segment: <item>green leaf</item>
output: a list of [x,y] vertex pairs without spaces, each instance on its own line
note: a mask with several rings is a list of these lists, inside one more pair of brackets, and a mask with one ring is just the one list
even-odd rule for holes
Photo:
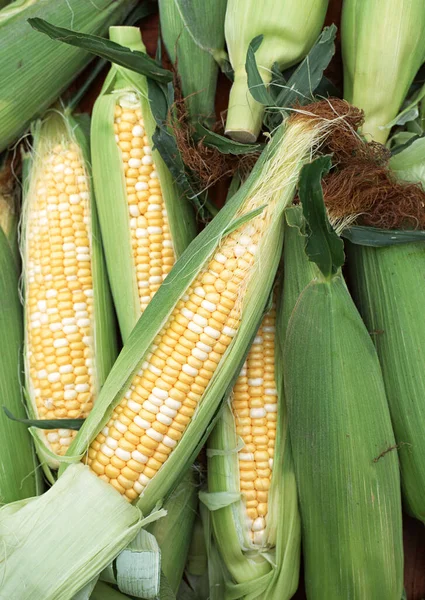
[[273,98],[269,93],[263,81],[258,69],[255,57],[255,53],[261,44],[264,36],[260,35],[254,38],[249,45],[247,53],[246,64],[245,66],[248,79],[248,87],[253,98],[258,102],[266,106],[275,106]]
[[9,419],[26,425],[29,427],[34,427],[42,429],[51,430],[61,428],[66,429],[79,430],[82,426],[85,420],[86,419],[60,419],[52,420],[32,419],[20,418],[16,417],[3,405],[3,410]]
[[159,600],[176,600],[176,597],[166,577],[162,571],[161,570],[160,579],[160,587]]
[[[301,104],[305,104],[312,101],[314,92],[321,82],[323,77],[323,73],[329,64],[335,52],[335,40],[337,28],[333,23],[331,26],[325,28],[310,51],[293,73],[277,95],[275,101],[276,106],[284,108],[292,106],[296,102]],[[277,85],[272,82],[271,86],[275,87]]]
[[398,125],[402,126],[411,121],[414,121],[419,115],[419,104],[425,97],[425,83],[413,96],[412,98],[404,108],[394,119],[383,127],[385,129],[391,129],[393,126]]
[[331,278],[344,263],[344,245],[329,223],[324,203],[321,182],[322,177],[329,172],[332,164],[330,156],[323,156],[302,167],[299,185],[299,194],[302,205],[304,217],[306,221],[306,230],[307,234],[306,251],[310,261],[316,264],[326,279]]
[[208,129],[198,122],[195,126],[196,134],[194,139],[201,140],[208,146],[216,148],[223,154],[240,155],[261,152],[264,146],[261,144],[245,144],[238,142],[232,140],[214,132]]
[[175,3],[186,28],[195,43],[202,49],[214,55],[215,51],[222,51],[224,47],[224,22],[226,10],[227,0],[214,0],[209,10],[205,3],[199,3],[198,0],[168,0]]
[[411,230],[412,231],[402,230],[388,230],[371,227],[361,226],[353,226],[343,231],[342,236],[354,244],[359,245],[375,247],[383,247],[402,244],[421,242],[425,242],[425,231]]
[[51,38],[83,49],[95,55],[108,60],[116,64],[153,79],[157,81],[166,83],[172,80],[172,73],[164,69],[154,60],[144,53],[137,51],[133,51],[121,45],[101,37],[74,31],[69,29],[55,26],[40,18],[28,19],[29,24],[38,31],[47,35]]

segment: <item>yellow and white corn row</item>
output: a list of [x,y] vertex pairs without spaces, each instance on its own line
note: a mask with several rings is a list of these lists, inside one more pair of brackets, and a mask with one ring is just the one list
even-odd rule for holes
[[257,218],[251,224],[241,227],[226,237],[205,268],[197,277],[175,308],[166,324],[154,341],[150,354],[131,384],[130,388],[103,430],[91,444],[88,455],[88,463],[93,471],[131,501],[140,495],[180,440],[196,409],[223,355],[236,333],[240,323],[241,300],[255,256],[260,235],[260,228],[264,228],[264,220]]
[[[25,254],[26,274],[25,304],[27,328],[26,333],[27,338],[26,349],[27,372],[39,419],[85,418],[92,407],[95,383],[92,365],[93,347],[93,289],[91,255],[91,235],[89,182],[81,151],[76,143],[63,140],[37,159],[39,166],[35,180],[31,184],[24,236],[26,245]],[[64,454],[76,433],[68,429],[46,431],[46,437],[52,451],[60,456]]]
[[166,209],[157,172],[152,157],[152,149],[145,128],[140,101],[133,91],[120,96],[115,109],[114,128],[117,143],[122,153],[130,224],[131,240],[142,312],[146,307],[175,262],[175,258]]
[[275,337],[276,309],[274,304],[272,309],[266,314],[254,340],[244,365],[233,389],[231,407],[234,415],[237,435],[243,440],[244,446],[238,454],[240,488],[246,503],[247,523],[253,544],[264,545],[268,510],[268,497],[272,473],[276,434],[277,410],[277,393],[275,379]]

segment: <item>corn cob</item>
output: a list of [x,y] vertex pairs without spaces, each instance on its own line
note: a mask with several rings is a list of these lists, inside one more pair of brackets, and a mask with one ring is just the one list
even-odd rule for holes
[[[228,581],[227,586],[239,591],[237,597],[246,597],[249,584],[250,598],[275,599],[291,598],[297,587],[299,567],[300,529],[296,492],[289,448],[285,442],[286,436],[285,409],[277,391],[278,382],[275,373],[275,352],[276,307],[274,303],[265,316],[250,349],[245,363],[233,389],[229,405],[209,440],[208,487],[213,500],[215,494],[229,493],[229,504],[217,510],[213,505],[211,514],[215,537],[223,562],[237,584]],[[266,550],[274,559],[265,559],[262,555]]]
[[341,33],[344,73],[344,98],[354,105],[364,110],[365,118],[362,132],[375,141],[385,144],[391,128],[386,126],[395,118],[402,104],[418,70],[425,59],[425,40],[423,34],[425,26],[425,8],[422,0],[397,1],[388,3],[383,11],[381,3],[376,0],[344,0],[342,16]]
[[[253,98],[249,91],[245,64],[249,45],[254,38],[260,35],[265,36],[255,56],[261,77],[266,84],[270,83],[272,74],[272,66],[276,63],[281,70],[288,68],[304,58],[314,43],[322,28],[329,0],[309,0],[302,3],[292,0],[268,0],[260,3],[255,0],[229,0],[225,20],[225,35],[230,61],[234,71],[234,81],[230,94],[225,133],[235,140],[245,143],[255,142],[261,129],[264,107]],[[286,15],[282,20],[278,15]]]
[[[109,276],[122,336],[125,341],[142,313],[174,264],[175,260],[182,252],[196,233],[193,213],[187,202],[180,197],[169,172],[157,150],[153,150],[152,136],[155,129],[155,122],[150,109],[146,78],[114,65],[94,106],[92,128],[92,155],[94,184]],[[145,51],[139,29],[134,27],[111,27],[110,39],[133,49]],[[105,172],[110,174],[105,181]],[[117,254],[117,243],[121,250]]]
[[424,454],[422,423],[425,408],[423,379],[419,376],[425,363],[425,358],[422,343],[425,325],[421,310],[423,288],[422,279],[418,274],[422,272],[425,256],[425,247],[422,243],[377,248],[349,244],[350,280],[355,300],[363,317],[377,349],[381,364],[400,458],[402,486],[405,503],[410,514],[425,522],[425,480],[422,462]]
[[[303,238],[295,227],[285,233],[285,264],[291,267],[285,270],[283,312],[291,317],[285,333],[284,360],[285,393],[288,403],[289,427],[300,501],[307,595],[313,599],[376,598],[400,599],[403,588],[403,564],[398,462],[382,377],[374,347],[349,295],[340,272],[326,280],[316,268],[315,276],[299,295],[290,293],[309,278],[307,255],[302,256]],[[298,276],[306,264],[308,268],[303,277]],[[294,272],[296,279],[289,284]]]
[[[101,0],[95,3],[82,0],[17,0],[0,11],[0,28],[2,43],[0,54],[0,70],[2,74],[2,100],[0,108],[0,152],[25,131],[35,117],[42,114],[59,96],[77,75],[89,62],[90,56],[79,49],[62,44],[58,44],[33,30],[26,20],[30,18],[41,17],[58,26],[71,27],[90,34],[102,35],[111,24],[118,22],[126,16],[138,2],[134,0]],[[43,77],[38,76],[42,69]]]
[[[180,79],[182,91],[190,118],[195,121],[209,119],[214,121],[215,109],[215,96],[218,72],[218,65],[215,58],[220,59],[220,55],[224,53],[224,19],[227,0],[217,0],[206,2],[195,1],[190,4],[190,17],[202,30],[196,33],[191,30],[190,23],[185,22],[181,13],[182,8],[179,0],[159,0],[161,34],[170,59],[177,69]],[[196,34],[200,34],[201,40],[196,39]]]
[[[81,129],[68,114],[53,111],[47,114],[44,121],[36,125],[34,133],[34,157],[24,204],[24,222],[22,232],[22,248],[24,271],[25,335],[25,367],[30,408],[35,418],[49,420],[86,418],[116,355],[116,346],[112,308],[98,235],[96,217],[90,190],[90,173],[84,154],[84,142]],[[55,456],[65,454],[76,432],[66,428],[37,431],[39,453],[52,467],[58,465]]]
[[[6,162],[2,169],[0,179],[0,335],[2,349],[0,356],[0,394],[2,405],[19,418],[26,418],[21,386],[21,367],[20,356],[23,339],[22,314],[18,290],[19,275],[15,245],[17,238],[17,210],[16,195],[9,167]],[[11,421],[1,409],[0,416],[0,435],[2,442],[0,446],[0,505],[12,502],[36,495],[41,489],[31,437],[25,425]]]
[[[312,150],[342,119],[329,120],[308,113],[295,115],[277,131],[246,182],[182,255],[134,328],[103,386],[96,403],[69,449],[68,460],[77,459],[88,450],[89,467],[80,463],[61,465],[59,481],[49,490],[49,503],[36,500],[13,513],[0,513],[0,536],[5,530],[14,530],[13,543],[9,536],[0,548],[0,567],[8,564],[2,575],[2,593],[13,598],[19,588],[23,600],[29,599],[35,588],[45,600],[60,600],[65,584],[70,594],[85,585],[111,561],[145,523],[140,517],[140,511],[150,519],[159,499],[167,497],[196,456],[212,427],[212,422],[224,396],[229,393],[235,376],[241,367],[253,332],[258,326],[274,280],[282,244],[282,216],[285,208],[292,200],[298,175],[303,162],[310,159]],[[96,515],[103,494],[117,516],[113,524],[123,533],[116,536],[117,529],[108,533]],[[53,560],[51,550],[55,536],[59,544],[64,543],[65,560]],[[49,540],[40,547],[38,532],[49,523]],[[88,540],[86,531],[80,532],[90,516],[94,522]],[[33,561],[47,565],[41,579]],[[22,595],[22,564],[29,575]],[[23,526],[15,528],[22,511],[28,516]],[[78,545],[78,561],[70,560]],[[63,504],[63,489],[67,490],[65,511]],[[221,313],[226,316],[226,324],[219,321]],[[85,544],[83,549],[78,542],[82,536]],[[127,500],[138,500],[135,508]]]

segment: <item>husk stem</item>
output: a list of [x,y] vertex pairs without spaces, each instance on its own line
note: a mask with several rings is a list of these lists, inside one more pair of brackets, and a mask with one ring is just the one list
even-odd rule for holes
[[[234,71],[234,82],[231,89],[226,124],[226,135],[237,141],[244,143],[254,143],[261,129],[264,107],[253,98],[249,90],[245,63],[249,45],[256,36],[263,35],[263,40],[255,55],[259,71],[265,84],[271,81],[272,67],[276,62],[281,71],[295,64],[305,57],[318,36],[323,25],[328,3],[328,0],[308,0],[302,3],[292,0],[270,0],[260,3],[255,0],[228,0],[225,24],[225,34],[230,61]],[[278,16],[285,15],[283,19]]]
[[[299,290],[311,276],[311,267],[303,250],[304,240],[296,226],[286,230],[285,245],[285,274],[282,312],[283,316],[285,397],[288,403],[289,425],[301,511],[307,596],[316,599],[336,600],[342,598],[362,599],[383,597],[398,600],[403,591],[403,562],[398,460],[379,362],[368,333],[351,299],[340,272],[325,281],[318,271],[299,295]],[[289,314],[289,324],[284,323]]]
[[[94,107],[91,132],[92,138],[92,156],[94,185],[108,273],[122,338],[126,341],[141,314],[141,308],[130,234],[130,224],[126,188],[122,162],[122,153],[115,140],[114,126],[114,109],[120,93],[134,92],[140,100],[146,133],[151,141],[155,130],[156,124],[150,108],[146,78],[113,64]],[[170,173],[158,151],[154,148],[152,155],[161,186],[162,195],[165,203],[174,251],[177,257],[181,255],[189,243],[196,236],[196,225],[193,210],[186,198],[181,197]],[[110,27],[110,39],[128,48],[145,52],[139,28],[134,27]]]
[[[90,56],[81,50],[62,44],[58,44],[33,30],[26,20],[30,18],[41,17],[58,26],[67,27],[90,34],[103,35],[107,30],[108,26],[122,20],[137,4],[136,0],[101,0],[95,3],[82,0],[43,0],[36,2],[32,0],[17,0],[0,11],[0,27],[2,42],[2,50],[0,54],[0,70],[2,74],[2,100],[0,108],[0,152],[27,130],[33,119],[42,114],[53,103],[90,61]],[[43,72],[43,77],[38,76],[41,68]]]
[[365,119],[362,131],[370,139],[385,144],[391,129],[388,125],[396,116],[416,75],[419,68],[425,59],[425,40],[423,34],[425,26],[425,6],[421,0],[402,0],[388,3],[384,11],[379,0],[344,0],[341,27],[341,36],[344,72],[344,98],[364,111]]

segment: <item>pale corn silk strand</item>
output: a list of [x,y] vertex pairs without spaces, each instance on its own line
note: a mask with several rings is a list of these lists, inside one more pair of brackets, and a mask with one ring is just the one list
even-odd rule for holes
[[[90,230],[89,181],[80,147],[65,136],[60,143],[41,148],[41,155],[36,156],[35,176],[31,182],[27,202],[24,238],[26,342],[26,370],[31,398],[39,419],[85,418],[92,408],[95,389],[92,361],[93,353],[93,291]],[[57,455],[64,455],[77,432],[67,429],[43,431],[47,446]]]
[[267,239],[267,230],[275,214],[277,202],[287,204],[291,202],[301,163],[313,145],[320,142],[329,126],[323,119],[304,119],[296,118],[286,132],[284,143],[277,146],[251,190],[249,200],[242,206],[238,216],[263,206],[261,214],[222,238],[212,256],[190,285],[172,312],[166,324],[156,337],[144,362],[121,401],[115,408],[108,423],[91,444],[88,451],[87,462],[91,469],[130,501],[138,498],[178,444],[224,354],[238,331],[247,284],[261,267],[261,247]]
[[277,412],[278,408],[275,378],[275,336],[276,310],[275,303],[265,316],[251,347],[244,365],[233,389],[231,400],[231,406],[235,421],[236,433],[243,440],[244,446],[238,454],[240,488],[246,505],[247,525],[252,543],[260,546],[264,546],[268,511],[268,497],[272,474],[276,434]]
[[132,251],[142,313],[174,264],[175,258],[165,203],[162,195],[159,178],[154,163],[149,139],[146,135],[140,101],[134,91],[119,95],[115,109],[114,126],[116,141],[122,153],[129,217]]

